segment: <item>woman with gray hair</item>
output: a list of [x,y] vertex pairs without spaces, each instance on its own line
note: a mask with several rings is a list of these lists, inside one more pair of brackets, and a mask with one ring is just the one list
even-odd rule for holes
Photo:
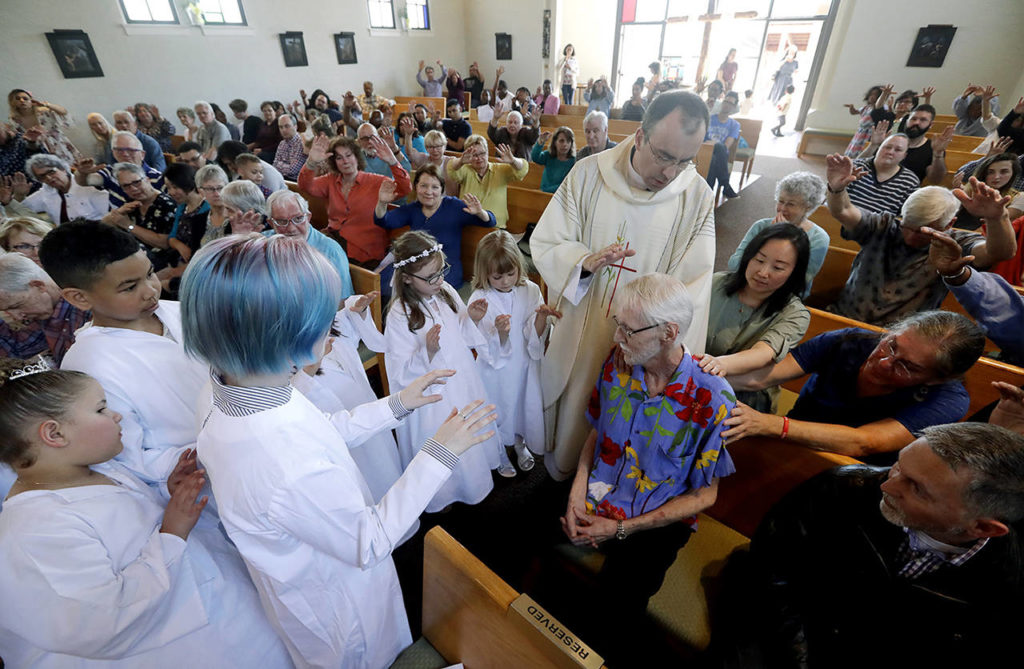
[[812,173],[805,171],[799,171],[786,176],[778,182],[775,190],[776,206],[776,215],[773,219],[765,218],[758,220],[750,227],[728,262],[729,270],[735,272],[738,268],[745,249],[749,242],[770,224],[788,223],[801,229],[807,234],[810,244],[810,257],[806,273],[806,287],[801,297],[805,297],[810,294],[813,280],[822,267],[830,242],[829,234],[807,217],[825,201],[826,184],[823,179]]
[[984,330],[963,315],[944,311],[929,311],[910,315],[882,333],[853,327],[820,334],[793,349],[784,359],[752,372],[726,377],[735,390],[761,390],[809,375],[792,410],[785,416],[761,413],[740,402],[724,424],[730,428],[722,435],[730,441],[750,436],[766,436],[791,440],[808,448],[842,454],[879,465],[893,464],[898,450],[920,437],[925,428],[957,421],[966,415],[971,400],[960,379],[982,354],[985,343]]
[[170,248],[169,239],[174,223],[177,204],[169,195],[153,187],[144,170],[139,164],[122,162],[114,165],[111,171],[113,177],[127,197],[125,204],[112,211],[104,220],[133,234],[144,246],[156,271],[162,269],[177,259],[177,252]]
[[221,196],[228,218],[230,234],[241,234],[251,232],[261,232],[269,228],[267,222],[268,210],[266,200],[260,187],[247,179],[230,182],[223,190]]
[[227,222],[229,215],[222,198],[223,189],[229,184],[227,175],[219,165],[208,164],[198,170],[195,177],[196,187],[210,207],[206,222],[205,231],[200,244],[202,246],[215,239],[221,238],[226,234]]

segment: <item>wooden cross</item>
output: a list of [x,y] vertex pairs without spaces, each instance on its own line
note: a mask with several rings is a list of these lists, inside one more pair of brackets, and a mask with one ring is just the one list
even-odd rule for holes
[[[614,297],[622,270],[633,272],[636,272],[637,270],[625,266],[625,257],[623,257],[618,265],[608,265],[609,268],[616,268],[619,270],[616,277],[611,296],[610,296],[606,313],[606,319],[610,314],[610,309],[614,299]],[[629,243],[628,240],[624,250],[629,250]]]

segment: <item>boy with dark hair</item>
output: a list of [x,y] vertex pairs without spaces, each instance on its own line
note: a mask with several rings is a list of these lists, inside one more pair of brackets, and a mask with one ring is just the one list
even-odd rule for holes
[[166,496],[164,483],[184,450],[194,447],[198,432],[197,403],[210,374],[206,366],[186,356],[183,346],[178,302],[159,301],[161,286],[149,259],[133,235],[117,227],[89,221],[73,221],[52,231],[43,239],[39,251],[40,262],[61,289],[64,299],[79,309],[92,311],[92,321],[77,332],[75,342],[63,358],[62,369],[85,372],[100,382],[106,392],[108,408],[121,414],[123,451],[115,458]]

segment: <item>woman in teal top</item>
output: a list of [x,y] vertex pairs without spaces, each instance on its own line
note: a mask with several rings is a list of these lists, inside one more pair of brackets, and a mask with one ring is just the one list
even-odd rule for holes
[[[713,277],[708,330],[704,355],[699,359],[703,371],[723,376],[732,376],[757,370],[771,363],[781,361],[806,333],[811,317],[798,296],[804,291],[805,275],[810,253],[808,236],[799,228],[791,225],[771,225],[755,236],[743,253],[737,271],[716,273]],[[761,412],[771,412],[777,396],[777,387],[765,390],[737,393],[737,399]]]
[[[554,133],[548,132],[542,133],[533,147],[531,154],[531,161],[545,166],[541,183],[541,190],[550,193],[554,193],[575,163],[574,133],[569,127],[561,126]],[[551,137],[551,149],[541,149]]]
[[776,217],[772,219],[766,218],[759,220],[752,225],[728,261],[729,271],[736,271],[740,264],[740,260],[749,242],[765,228],[774,224],[787,223],[802,229],[810,240],[810,257],[805,279],[806,287],[801,297],[805,297],[810,293],[813,280],[822,267],[830,242],[828,232],[807,218],[825,201],[826,184],[819,176],[802,170],[789,175],[780,180],[776,187]]

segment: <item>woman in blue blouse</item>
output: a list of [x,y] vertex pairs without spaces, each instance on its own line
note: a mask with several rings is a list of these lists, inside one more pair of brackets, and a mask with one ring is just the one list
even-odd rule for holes
[[471,194],[466,194],[465,201],[455,197],[444,196],[444,178],[436,165],[427,164],[415,171],[413,179],[413,190],[417,200],[392,210],[387,210],[388,205],[395,197],[394,181],[384,181],[379,192],[379,199],[374,214],[375,225],[391,230],[408,226],[413,230],[424,230],[433,235],[443,246],[451,268],[447,278],[448,283],[457,288],[463,284],[463,273],[461,259],[461,244],[462,228],[470,224],[493,228],[496,224],[494,214],[483,209],[478,199]]
[[[544,166],[541,183],[541,190],[550,193],[554,193],[574,165],[576,160],[574,142],[574,133],[569,127],[561,126],[553,133],[545,132],[540,135],[538,142],[534,144],[531,154],[531,161]],[[551,143],[549,149],[542,149],[550,137]]]

